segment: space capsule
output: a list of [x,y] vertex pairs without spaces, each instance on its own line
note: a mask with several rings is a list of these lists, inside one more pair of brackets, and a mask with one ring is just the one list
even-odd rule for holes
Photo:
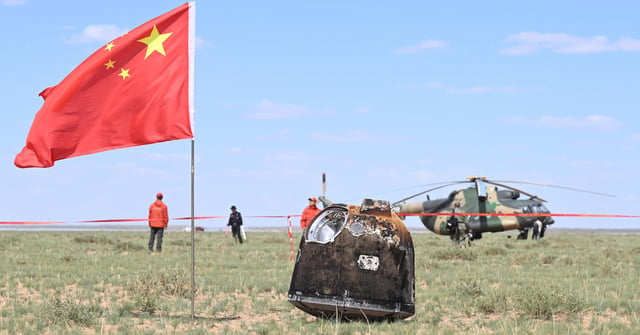
[[414,251],[411,235],[402,221],[392,210],[389,201],[364,199],[361,205],[332,204],[319,213],[303,232],[299,247],[288,294],[288,301],[301,310],[317,317],[375,321],[404,319],[415,314],[415,292]]

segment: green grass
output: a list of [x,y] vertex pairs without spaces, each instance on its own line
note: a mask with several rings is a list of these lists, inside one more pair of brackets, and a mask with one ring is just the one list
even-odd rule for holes
[[[636,284],[640,273],[640,235],[623,234],[552,232],[542,241],[519,241],[507,238],[507,234],[489,234],[466,249],[453,248],[448,238],[428,233],[413,234],[415,253],[416,315],[406,320],[388,323],[342,322],[314,318],[290,305],[286,299],[294,263],[290,261],[289,239],[285,229],[271,233],[249,233],[249,242],[239,246],[223,233],[196,233],[195,318],[191,319],[191,260],[190,233],[170,232],[166,234],[162,254],[146,252],[147,232],[0,232],[0,334],[283,334],[461,334],[635,334],[640,327],[640,294]],[[299,234],[295,237],[294,246],[298,245]]]

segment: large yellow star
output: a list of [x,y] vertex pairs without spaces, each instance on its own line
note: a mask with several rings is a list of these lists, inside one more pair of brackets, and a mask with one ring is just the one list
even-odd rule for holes
[[144,58],[146,58],[155,51],[163,55],[166,55],[164,49],[163,43],[173,34],[171,33],[159,34],[157,27],[154,25],[152,32],[149,36],[137,41],[147,45],[146,53]]

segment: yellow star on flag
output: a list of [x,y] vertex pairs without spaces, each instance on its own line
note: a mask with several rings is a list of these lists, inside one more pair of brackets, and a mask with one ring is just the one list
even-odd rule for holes
[[130,77],[129,70],[131,69],[126,69],[122,68],[120,74],[119,72],[118,76],[121,76],[123,80],[124,80],[129,77]]
[[115,61],[114,61],[110,59],[109,60],[108,62],[104,64],[106,68],[106,69],[113,68],[114,68]]
[[159,34],[157,27],[154,24],[151,34],[149,36],[137,41],[147,45],[146,53],[144,59],[145,59],[151,54],[156,51],[164,56],[166,56],[163,44],[172,34],[172,33]]
[[105,48],[105,50],[109,51],[110,53],[111,51],[111,49],[116,45],[111,42],[107,44]]

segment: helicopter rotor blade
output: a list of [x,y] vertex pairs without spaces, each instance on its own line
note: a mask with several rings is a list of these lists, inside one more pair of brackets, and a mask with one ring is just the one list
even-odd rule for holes
[[519,181],[503,181],[501,180],[496,182],[515,183],[534,185],[550,187],[558,188],[563,189],[580,192],[588,193],[605,196],[611,197],[615,197],[615,195],[614,195],[598,192],[574,188],[555,185],[538,183]]
[[394,206],[405,201],[416,197],[427,193],[435,190],[447,187],[453,185],[463,183],[467,183],[470,181],[457,181],[455,182],[450,182],[444,185],[441,185],[437,187],[426,190],[408,197],[402,199],[393,203]]
[[[384,195],[392,193],[402,192],[404,193],[410,191],[408,190],[422,189],[429,186],[448,184],[447,186],[453,184],[459,183],[462,181],[447,181],[445,182],[439,182],[424,184],[411,186],[407,187],[397,188],[378,193],[378,195]],[[411,197],[414,197],[418,195],[415,195]]]
[[462,181],[448,181],[444,182],[439,182],[423,184],[400,188],[397,188],[386,191],[382,194],[392,193],[396,192],[407,191],[415,189],[420,189],[431,186],[447,184],[447,186],[453,184],[459,183]]
[[491,184],[509,189],[519,192],[528,196],[532,198],[530,199],[535,199],[542,202],[547,202],[547,201],[539,197],[521,190],[517,188],[507,185],[499,183],[495,181],[486,180],[486,178],[484,181]]

